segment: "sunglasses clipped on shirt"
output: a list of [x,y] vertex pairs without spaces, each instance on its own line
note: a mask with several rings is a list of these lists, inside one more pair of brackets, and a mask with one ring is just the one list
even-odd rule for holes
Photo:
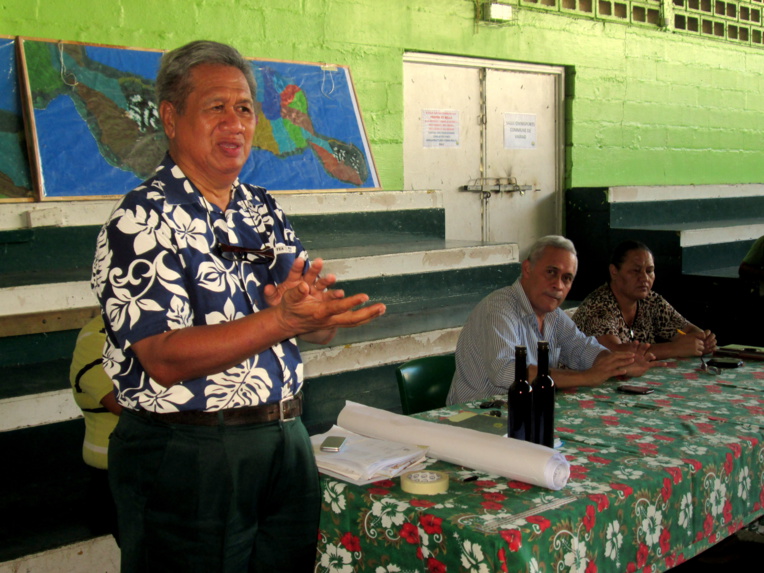
[[275,251],[271,248],[253,249],[231,245],[218,242],[221,257],[227,260],[234,261],[247,261],[253,264],[268,264],[274,261],[275,257]]

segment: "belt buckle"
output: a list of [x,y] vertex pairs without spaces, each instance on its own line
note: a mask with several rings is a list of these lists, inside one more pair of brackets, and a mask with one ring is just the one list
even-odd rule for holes
[[279,420],[282,422],[286,422],[291,421],[295,419],[295,417],[285,417],[285,407],[288,402],[296,399],[295,395],[279,400]]

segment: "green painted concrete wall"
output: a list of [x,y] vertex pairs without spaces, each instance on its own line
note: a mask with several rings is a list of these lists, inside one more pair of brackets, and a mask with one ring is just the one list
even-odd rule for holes
[[0,33],[169,50],[192,39],[205,38],[232,43],[248,56],[292,60],[337,62],[351,68],[382,184],[387,189],[403,188],[402,141],[403,132],[402,57],[409,50],[569,66],[567,187],[744,183],[764,182],[764,161],[760,160],[764,141],[764,49],[656,30],[516,8],[514,21],[507,27],[475,25],[473,0],[77,0],[0,0]]

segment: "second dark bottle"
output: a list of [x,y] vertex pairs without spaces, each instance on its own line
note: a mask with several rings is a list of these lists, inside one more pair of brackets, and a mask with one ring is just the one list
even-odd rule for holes
[[532,389],[533,404],[532,408],[533,412],[532,417],[533,422],[532,441],[539,444],[552,448],[554,443],[555,384],[549,373],[549,345],[547,341],[538,341],[538,365],[537,374],[531,385]]

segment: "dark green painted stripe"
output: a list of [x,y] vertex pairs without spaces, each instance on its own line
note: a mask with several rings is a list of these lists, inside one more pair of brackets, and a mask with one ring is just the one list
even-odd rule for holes
[[747,253],[754,241],[747,240],[735,242],[702,245],[684,248],[682,252],[682,269],[684,273],[695,273],[706,269],[738,267]]
[[611,205],[611,223],[613,227],[624,227],[679,224],[686,225],[690,223],[712,223],[718,221],[732,221],[760,217],[764,212],[764,196],[754,196],[752,197],[732,197],[625,203],[615,203]]
[[[0,337],[0,367],[31,364],[39,362],[48,362],[63,359],[70,359],[76,342],[78,330],[68,330],[45,333],[6,337]],[[4,382],[2,376],[0,376],[0,387]]]

